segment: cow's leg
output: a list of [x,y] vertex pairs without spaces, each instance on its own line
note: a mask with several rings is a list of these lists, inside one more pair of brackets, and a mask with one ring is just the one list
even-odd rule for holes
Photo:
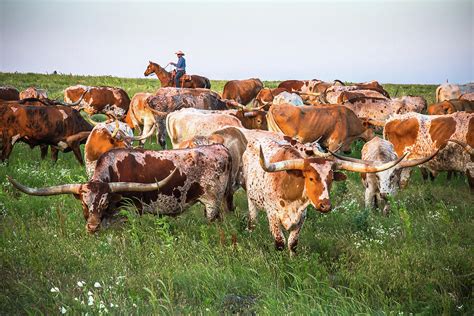
[[7,130],[4,130],[3,135],[3,148],[2,153],[1,160],[4,161],[9,158],[9,156],[11,153],[15,141],[12,141],[12,138],[10,138],[6,131]]
[[257,209],[254,203],[249,199],[248,200],[248,209],[249,213],[247,228],[249,231],[253,231],[255,229],[256,225],[257,213]]
[[411,173],[411,169],[413,168],[404,168],[401,173],[400,178],[400,188],[403,189],[407,187]]
[[42,144],[41,146],[40,144],[41,158],[41,159],[45,159],[46,156],[48,152],[48,145],[46,145]]
[[207,219],[211,222],[217,219],[220,219],[220,207],[213,202],[212,203],[208,202],[206,202],[204,203],[205,207],[205,215]]
[[474,170],[468,170],[470,169],[466,170],[466,175],[468,179],[468,183],[470,188],[471,193],[474,194]]
[[288,248],[290,252],[290,256],[295,256],[296,254],[296,249],[300,232],[305,220],[306,216],[306,210],[304,210],[299,221],[290,231],[288,238]]
[[267,219],[268,217],[270,231],[273,236],[275,245],[275,248],[280,251],[284,249],[285,245],[285,238],[281,230],[281,227],[280,222],[276,215],[277,214],[270,211],[267,211]]
[[365,192],[365,207],[368,209],[373,209],[375,206],[375,192],[373,187],[369,185],[366,189]]
[[[142,135],[147,135],[153,127],[153,126],[155,123],[150,120],[146,120],[144,123],[143,131]],[[146,139],[140,141],[140,147],[144,147],[146,140]]]
[[83,160],[82,155],[79,144],[73,144],[71,147],[72,150],[76,158],[79,162],[81,165],[85,165],[84,164]]
[[420,167],[420,169],[422,176],[423,180],[426,181],[428,180],[429,172],[426,168],[422,167]]
[[51,158],[53,162],[57,162],[58,156],[58,149],[54,147],[51,146]]
[[156,133],[157,141],[164,150],[168,149],[167,148],[166,139],[167,134],[166,129],[166,125],[164,120],[163,119],[159,119],[161,120],[158,120],[156,124],[157,124]]

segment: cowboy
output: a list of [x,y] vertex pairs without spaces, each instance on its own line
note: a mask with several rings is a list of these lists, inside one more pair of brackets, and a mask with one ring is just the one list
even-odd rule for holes
[[185,74],[186,62],[183,56],[184,56],[184,53],[180,50],[175,53],[178,57],[178,62],[176,63],[170,62],[170,64],[176,67],[175,81],[175,85],[178,89],[180,86],[180,81],[181,77]]

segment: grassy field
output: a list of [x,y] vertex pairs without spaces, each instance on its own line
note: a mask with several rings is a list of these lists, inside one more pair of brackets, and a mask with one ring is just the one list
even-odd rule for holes
[[[470,194],[464,176],[448,182],[444,173],[431,183],[424,183],[416,170],[409,187],[393,199],[393,211],[388,218],[363,208],[363,186],[357,174],[348,173],[348,181],[336,183],[331,193],[334,209],[330,214],[321,214],[311,209],[301,234],[297,257],[291,259],[288,253],[275,251],[265,215],[261,212],[256,230],[251,234],[246,231],[247,204],[245,194],[241,189],[234,197],[237,208],[234,214],[226,214],[223,222],[208,224],[203,215],[203,207],[197,204],[179,217],[137,216],[132,208],[122,210],[128,221],[90,236],[86,232],[80,202],[68,195],[41,198],[28,196],[14,190],[5,178],[9,175],[31,186],[38,186],[87,181],[85,169],[78,164],[71,153],[60,155],[57,163],[40,159],[39,149],[30,150],[24,143],[15,146],[9,162],[0,165],[0,314],[57,314],[63,312],[70,314],[222,314],[330,314],[473,314],[474,245],[474,197]],[[0,84],[10,84],[20,89],[33,85],[47,89],[51,97],[60,98],[65,87],[76,84],[121,86],[132,96],[135,92],[154,91],[159,87],[157,79],[126,79],[122,78],[0,73]],[[389,93],[422,95],[433,102],[435,86],[386,84]],[[213,90],[221,91],[225,81],[212,81]],[[147,144],[147,148],[158,148],[155,144]]]

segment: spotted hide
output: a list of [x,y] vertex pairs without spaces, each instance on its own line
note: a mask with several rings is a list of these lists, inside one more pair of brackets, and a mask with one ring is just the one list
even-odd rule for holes
[[166,129],[174,148],[177,148],[178,144],[184,141],[192,138],[196,136],[208,136],[217,130],[227,126],[242,127],[251,129],[260,128],[266,128],[266,120],[264,111],[250,111],[246,112],[238,110],[212,111],[193,109],[184,109],[168,114],[166,120]]
[[[408,159],[416,159],[427,155],[435,149],[442,148],[439,153],[434,159],[423,165],[434,174],[439,171],[456,171],[465,172],[468,178],[471,191],[474,191],[474,160],[472,155],[460,145],[452,142],[448,142],[448,140],[454,140],[468,145],[474,148],[474,113],[457,112],[449,115],[424,115],[416,113],[409,113],[402,115],[395,115],[388,120],[384,128],[384,138],[390,141],[394,146],[395,150],[398,155],[408,152],[410,152]],[[402,181],[407,182],[409,175],[408,170],[402,176]]]
[[190,206],[198,202],[204,203],[206,216],[210,221],[218,218],[222,209],[232,210],[232,200],[230,174],[232,163],[230,154],[224,146],[219,144],[188,149],[155,151],[127,149],[113,149],[103,154],[98,160],[93,176],[88,182],[81,184],[69,184],[45,188],[34,189],[26,187],[11,179],[12,184],[23,192],[34,195],[74,194],[82,203],[84,217],[87,221],[86,228],[89,233],[94,233],[103,225],[113,218],[125,198],[134,202],[140,213],[149,213],[175,216],[181,214]]
[[446,100],[438,103],[432,104],[428,107],[427,113],[430,115],[438,115],[451,114],[455,112],[461,111],[465,111],[470,113],[474,112],[474,101],[460,99],[458,100],[454,99],[452,100]]
[[19,97],[21,99],[28,99],[32,98],[41,99],[47,99],[48,97],[46,90],[35,88],[37,87],[30,87],[25,90],[20,92]]
[[343,174],[336,171],[340,169],[359,172],[373,172],[382,171],[394,166],[398,161],[378,166],[368,165],[365,161],[349,162],[318,151],[314,158],[307,158],[293,146],[278,142],[270,138],[256,137],[252,139],[248,138],[248,145],[243,157],[243,176],[247,193],[249,214],[249,229],[253,229],[256,219],[258,209],[266,211],[271,233],[274,239],[276,248],[282,250],[285,244],[285,238],[282,232],[281,227],[289,232],[288,245],[291,255],[295,252],[298,241],[298,237],[306,216],[306,207],[311,203],[319,212],[328,212],[332,209],[329,194],[333,180],[343,180],[347,177]]
[[89,178],[92,177],[98,158],[104,153],[114,148],[128,148],[132,146],[133,131],[126,123],[116,121],[118,122],[101,123],[97,124],[92,130],[86,141],[84,149],[84,155],[86,166],[86,172]]
[[[77,160],[83,165],[83,161],[79,145],[85,142],[87,137],[92,129],[92,126],[81,116],[79,112],[67,106],[44,106],[44,100],[28,101],[26,105],[21,104],[24,100],[21,101],[10,101],[0,103],[0,130],[2,133],[2,141],[3,147],[1,160],[8,159],[15,143],[20,140],[28,144],[32,147],[39,145],[49,145],[65,152],[73,151]],[[52,158],[57,159],[57,156]]]
[[124,90],[116,87],[102,86],[92,87],[79,85],[69,87],[64,90],[64,98],[65,102],[76,102],[83,94],[83,98],[79,106],[87,113],[91,115],[99,113],[111,113],[119,119],[123,118],[128,110],[130,102],[130,98]]
[[447,83],[441,85],[437,87],[436,92],[436,103],[438,103],[447,100],[458,99],[464,94],[470,93],[474,92],[474,83],[469,83],[464,85],[460,85]]

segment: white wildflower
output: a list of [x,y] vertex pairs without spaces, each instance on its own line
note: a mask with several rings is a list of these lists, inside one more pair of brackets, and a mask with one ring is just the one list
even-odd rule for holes
[[94,285],[95,288],[101,288],[101,284],[99,282],[95,282]]
[[138,306],[134,303],[131,305],[136,308]]
[[92,296],[94,294],[90,291],[88,291],[87,295],[90,296]]
[[94,304],[94,300],[93,296],[89,296],[88,299],[88,305],[90,306]]
[[78,281],[77,284],[78,287],[83,287],[85,284],[85,282],[83,281]]
[[59,292],[59,288],[57,287],[52,287],[50,290],[50,292],[55,293]]
[[60,310],[61,314],[65,314],[67,311],[67,309],[65,307],[61,306]]
[[102,302],[104,301],[100,301],[99,308],[100,309],[104,309],[105,307],[104,303]]

